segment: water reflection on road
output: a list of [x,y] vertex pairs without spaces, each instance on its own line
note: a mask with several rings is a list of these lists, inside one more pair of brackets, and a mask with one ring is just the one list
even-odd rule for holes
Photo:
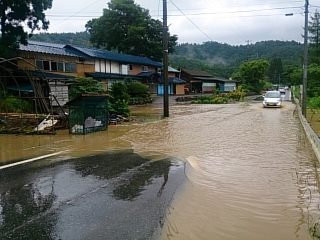
[[[170,106],[170,118],[159,121],[145,123],[139,122],[129,125],[110,126],[109,131],[81,136],[72,136],[63,131],[54,136],[0,136],[1,146],[1,158],[2,163],[18,159],[23,159],[56,152],[64,151],[50,160],[56,162],[62,162],[74,157],[74,169],[84,177],[94,175],[101,179],[107,179],[114,174],[111,165],[106,166],[95,163],[85,164],[78,159],[85,156],[103,154],[108,150],[130,149],[144,158],[155,160],[170,158],[185,161],[187,182],[175,196],[168,210],[165,221],[161,221],[162,228],[157,238],[162,239],[213,239],[226,240],[231,239],[262,240],[279,239],[283,240],[302,239],[311,239],[308,230],[308,219],[319,220],[318,163],[305,136],[292,103],[286,101],[281,109],[263,109],[261,102],[245,102],[225,105],[193,105],[183,104]],[[118,183],[112,192],[115,199],[124,199],[129,200],[136,197],[143,182],[150,178],[148,170],[142,167],[141,171],[137,170],[137,178],[124,177],[124,182]],[[161,106],[151,106],[132,110],[140,114],[150,113],[156,120],[161,114]],[[164,176],[156,188],[158,195],[172,183],[162,186],[167,180]],[[56,196],[51,196],[48,192],[44,201],[57,202]],[[131,210],[125,207],[121,213],[124,217]],[[60,223],[57,231],[63,229],[63,223],[68,225],[67,221]],[[162,169],[161,160],[156,168]],[[151,175],[157,177],[160,173]],[[135,235],[139,239],[146,239]]]
[[184,165],[177,160],[168,158],[157,161],[139,156],[130,150],[102,153],[60,161],[39,161],[28,165],[5,169],[0,172],[0,239],[75,239],[150,239],[160,227],[165,216],[166,210],[176,189],[183,183],[183,169]]

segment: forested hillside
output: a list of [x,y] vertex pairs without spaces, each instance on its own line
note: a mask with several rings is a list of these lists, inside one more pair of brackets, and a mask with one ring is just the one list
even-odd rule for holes
[[89,40],[90,35],[86,32],[77,32],[75,33],[46,33],[34,34],[31,38],[30,40],[34,41],[38,41],[54,43],[63,44],[70,44],[87,47],[93,46],[92,45]]
[[241,63],[258,59],[264,59],[271,62],[274,59],[281,58],[283,66],[290,65],[300,65],[303,54],[303,44],[292,41],[264,41],[262,42],[258,42],[254,44],[235,46],[213,42],[206,42],[202,44],[191,44],[189,43],[181,44],[175,47],[175,53],[169,56],[171,66],[177,68],[202,69],[216,76],[228,78],[235,72]]
[[176,49],[175,55],[182,56],[193,59],[197,59],[203,61],[205,61],[210,64],[218,64],[225,65],[236,64],[240,63],[244,61],[248,61],[262,58],[268,60],[281,57],[283,61],[298,64],[299,62],[299,58],[303,53],[303,45],[299,43],[293,41],[289,42],[279,41],[265,41],[263,42],[258,42],[254,44],[247,45],[233,46],[227,44],[223,44],[215,42],[206,42],[202,44],[191,44],[187,43],[176,46],[175,51]]
[[[253,44],[235,46],[214,42],[207,42],[200,44],[186,43],[180,44],[175,47],[175,53],[169,55],[169,64],[173,67],[178,69],[180,68],[199,69],[204,70],[216,76],[227,78],[229,78],[233,72],[235,72],[241,63],[261,58],[270,61],[276,58],[281,58],[283,65],[297,65],[301,64],[301,59],[303,55],[303,44],[292,41],[264,41]],[[36,34],[29,40],[49,42],[64,44],[71,44],[88,47],[92,46],[89,40],[90,35],[86,32],[79,32],[75,33],[46,33]]]

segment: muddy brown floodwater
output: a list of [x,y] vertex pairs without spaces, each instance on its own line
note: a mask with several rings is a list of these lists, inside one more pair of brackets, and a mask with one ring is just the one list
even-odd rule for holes
[[89,154],[118,149],[133,149],[135,153],[145,156],[171,156],[186,162],[185,173],[188,181],[175,196],[168,210],[166,218],[157,239],[208,239],[227,240],[231,239],[262,240],[279,239],[283,240],[302,239],[312,239],[308,230],[320,218],[319,179],[318,172],[319,164],[306,137],[295,109],[295,105],[286,101],[281,109],[263,109],[260,100],[223,105],[203,105],[175,104],[170,106],[170,118],[159,120],[162,113],[162,105],[154,105],[133,108],[132,112],[145,120],[123,125],[110,126],[108,131],[81,136],[70,135],[65,131],[59,131],[55,136],[22,136],[0,135],[1,147],[0,159],[2,163],[20,159],[24,159],[49,154],[56,154],[61,160],[65,158],[85,156]]

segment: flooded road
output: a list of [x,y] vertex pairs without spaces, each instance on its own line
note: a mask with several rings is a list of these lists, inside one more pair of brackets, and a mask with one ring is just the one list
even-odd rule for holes
[[[5,225],[3,202],[15,177],[14,171],[34,165],[39,169],[49,164],[66,163],[62,165],[50,165],[53,171],[63,170],[73,159],[73,171],[60,180],[73,184],[78,181],[85,181],[86,177],[95,175],[90,179],[93,189],[103,189],[113,179],[112,185],[118,186],[116,192],[112,187],[113,196],[111,204],[119,205],[123,217],[119,222],[123,222],[126,216],[130,218],[144,219],[143,224],[150,222],[152,233],[147,235],[132,231],[132,239],[212,239],[227,240],[231,239],[262,240],[279,239],[283,240],[302,239],[312,239],[308,230],[320,218],[318,162],[306,137],[295,110],[295,105],[286,101],[281,109],[263,109],[261,102],[251,101],[224,105],[201,105],[175,104],[170,107],[170,118],[159,121],[137,122],[133,124],[110,126],[108,131],[81,136],[74,136],[62,131],[54,136],[16,136],[0,135],[1,147],[1,164],[48,155],[48,158],[16,167],[0,170],[1,187],[0,228]],[[88,156],[100,156],[111,151],[126,150],[130,156],[137,155],[154,165],[152,173],[145,177],[134,178],[135,174],[131,175],[121,174],[121,178],[127,185],[113,177],[119,176],[120,170],[113,176],[97,173],[93,169],[109,169],[110,165],[104,165],[98,162],[88,166],[82,158],[88,159]],[[65,230],[73,215],[63,210],[60,215],[50,222],[55,231],[54,237],[44,239],[59,239],[59,233],[69,237],[60,239],[90,239],[70,237],[75,235]],[[131,207],[119,204],[126,198],[116,198],[118,192],[127,197],[134,196],[129,190],[138,186],[139,192],[147,210],[145,214],[139,210],[133,216]],[[162,105],[132,108],[133,114],[146,115],[155,121],[162,115]],[[65,196],[57,193],[53,197],[47,192],[42,194],[50,199],[48,207],[79,196],[75,190]],[[79,211],[87,211],[86,217],[90,217],[90,202],[103,197],[105,193],[99,190],[97,196],[91,196],[77,206]],[[37,185],[47,184],[46,190],[53,189],[56,183],[51,180],[45,181],[45,173],[41,172],[41,179],[37,174],[29,176]],[[102,218],[108,211],[100,206],[99,209],[102,215],[98,216],[92,226],[112,224],[113,218]],[[115,239],[125,239],[120,233],[125,230],[114,223]],[[148,208],[148,202],[159,201],[154,207],[162,209],[157,212]],[[144,162],[139,160],[134,169],[146,170]],[[160,192],[168,195],[162,202],[154,197]],[[142,179],[144,183],[152,179],[153,184],[135,184],[134,179]],[[72,230],[78,231],[86,221],[78,221],[79,226],[73,226]],[[86,182],[84,192],[91,192],[90,184]],[[71,182],[74,171],[82,173]],[[107,207],[111,198],[102,200]],[[126,226],[140,221],[127,221]],[[96,228],[99,234],[103,234],[101,228]],[[179,177],[172,181],[174,174]],[[57,200],[57,195],[65,200]],[[18,210],[22,207],[14,205]],[[151,217],[157,221],[152,223]],[[100,183],[101,179],[108,182]],[[163,207],[168,207],[166,212]],[[154,196],[149,198],[142,196]]]

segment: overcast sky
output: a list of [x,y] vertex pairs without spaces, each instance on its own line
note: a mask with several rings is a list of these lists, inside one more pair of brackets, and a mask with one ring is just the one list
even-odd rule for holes
[[[253,44],[260,41],[271,40],[293,41],[303,42],[302,34],[304,33],[304,18],[305,0],[167,0],[168,23],[170,34],[174,34],[178,35],[178,43],[196,43],[200,44],[204,42],[211,41],[233,45],[240,45]],[[53,8],[45,12],[50,23],[48,32],[52,33],[75,32],[85,31],[85,25],[87,21],[102,16],[102,8],[107,8],[107,4],[108,0],[53,0]],[[163,0],[135,0],[135,3],[150,11],[150,15],[154,18],[162,21],[163,15]],[[315,13],[316,9],[320,10],[320,0],[309,0],[309,18]],[[291,16],[286,16],[286,14],[294,14]]]

